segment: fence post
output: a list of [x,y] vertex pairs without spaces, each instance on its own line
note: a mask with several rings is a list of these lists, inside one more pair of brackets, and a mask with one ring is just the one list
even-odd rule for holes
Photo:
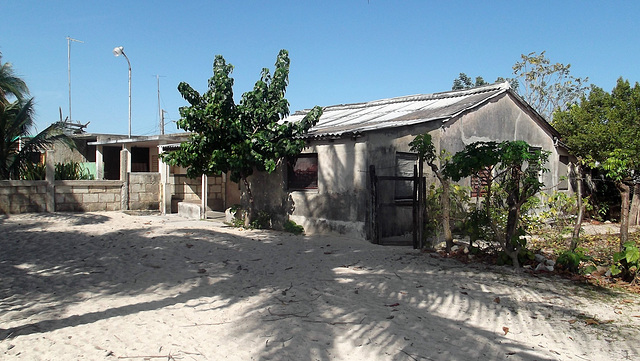
[[378,208],[377,191],[377,178],[374,165],[370,165],[369,169],[370,181],[371,188],[370,189],[370,198],[371,202],[370,217],[370,227],[371,237],[372,243],[376,244],[380,243],[378,227],[379,226],[377,216],[378,218],[378,213],[377,206]]
[[419,237],[418,230],[419,226],[418,213],[420,203],[418,197],[418,191],[419,187],[418,182],[419,181],[417,165],[414,164],[413,187],[413,200],[412,204],[413,208],[413,223],[412,221],[413,229],[412,235],[413,239],[413,248],[418,250],[419,246],[418,241]]
[[47,183],[47,191],[45,199],[46,199],[46,212],[55,212],[55,177],[54,150],[47,150],[45,154],[45,179]]

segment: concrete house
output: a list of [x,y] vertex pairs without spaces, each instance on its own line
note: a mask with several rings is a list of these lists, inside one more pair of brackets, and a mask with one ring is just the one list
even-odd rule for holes
[[[254,195],[263,195],[256,198],[256,204],[275,213],[288,213],[291,219],[304,226],[307,232],[321,232],[330,231],[371,239],[371,208],[376,207],[380,224],[380,236],[382,240],[405,235],[411,231],[412,213],[411,199],[412,193],[412,182],[393,181],[381,182],[378,186],[377,205],[372,204],[370,184],[370,170],[373,165],[377,176],[411,176],[417,157],[407,145],[418,135],[429,132],[438,151],[442,149],[454,154],[468,144],[478,141],[524,140],[532,146],[551,152],[547,167],[551,170],[541,176],[547,188],[569,192],[569,184],[564,177],[568,175],[569,152],[558,140],[558,133],[505,82],[466,90],[400,97],[367,102],[326,107],[320,121],[307,134],[308,145],[299,157],[284,164],[275,175],[258,174],[252,177]],[[299,121],[306,113],[302,111],[289,116],[288,121]],[[436,182],[435,176],[425,167],[427,182]],[[470,185],[468,178],[463,184]]]

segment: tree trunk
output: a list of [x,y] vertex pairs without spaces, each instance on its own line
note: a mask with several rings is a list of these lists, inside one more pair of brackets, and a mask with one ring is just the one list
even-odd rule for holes
[[637,226],[640,222],[640,183],[634,183],[633,194],[631,204],[631,208],[629,216],[629,226]]
[[247,213],[245,216],[245,227],[249,227],[254,217],[254,200],[249,183],[247,179],[247,177],[242,177],[243,182],[245,186],[248,198],[248,204]]
[[514,198],[510,195],[507,200],[508,208],[508,214],[504,240],[503,247],[504,251],[510,256],[513,262],[513,266],[516,268],[519,268],[518,254],[520,250],[520,246],[519,243],[513,241],[516,234],[519,215],[519,208]]
[[428,163],[433,172],[436,176],[442,186],[442,193],[440,197],[440,201],[442,206],[442,218],[443,234],[445,239],[446,251],[448,254],[450,252],[453,245],[453,240],[450,223],[451,204],[450,195],[450,183],[449,179],[445,178],[435,163]]
[[442,220],[444,236],[446,244],[446,253],[450,252],[453,245],[453,240],[450,223],[450,210],[451,206],[450,195],[450,185],[449,181],[444,179],[440,179],[443,189],[441,196],[442,210]]
[[626,184],[620,181],[617,181],[616,184],[621,196],[621,208],[620,231],[620,251],[623,251],[624,249],[623,245],[628,241],[629,217],[630,195],[630,187]]
[[575,252],[577,247],[580,235],[581,226],[584,216],[583,192],[582,189],[582,167],[579,165],[574,165],[574,169],[576,174],[576,183],[577,187],[576,191],[577,203],[577,217],[575,222],[571,240],[570,249],[571,252]]

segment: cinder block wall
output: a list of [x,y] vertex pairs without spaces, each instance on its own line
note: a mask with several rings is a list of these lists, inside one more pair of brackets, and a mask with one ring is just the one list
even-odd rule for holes
[[160,173],[131,173],[129,181],[129,208],[132,210],[160,210],[160,182],[161,180]]
[[[177,212],[177,202],[200,202],[200,198],[202,193],[202,182],[201,178],[189,178],[183,174],[175,174],[170,177],[172,200],[172,212]],[[224,210],[222,176],[208,176],[208,198],[207,202],[210,209],[220,211]]]
[[122,181],[112,181],[102,180],[98,181],[77,180],[73,181],[55,181],[55,211],[112,211],[121,210],[121,197]]
[[0,183],[0,213],[15,213],[42,212],[46,211],[47,181],[29,181],[13,180],[15,181],[2,180]]

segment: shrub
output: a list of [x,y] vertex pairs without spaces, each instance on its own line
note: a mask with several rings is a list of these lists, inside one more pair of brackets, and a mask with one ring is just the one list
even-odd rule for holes
[[303,234],[304,230],[303,226],[297,224],[293,221],[291,220],[287,220],[284,224],[284,230],[291,233],[298,235]]
[[82,168],[78,162],[71,162],[67,163],[57,163],[55,166],[55,180],[88,180],[93,178],[88,170]]
[[[587,250],[583,248],[577,248],[575,252],[567,251],[562,252],[558,257],[556,261],[556,265],[558,268],[566,270],[574,273],[578,273],[580,266],[582,262],[592,262],[593,258],[585,254]],[[582,273],[590,273],[595,270],[595,265],[590,265],[585,267]]]
[[611,267],[611,274],[615,276],[620,275],[625,281],[634,282],[637,280],[640,267],[640,251],[634,242],[626,242],[623,246],[623,250],[614,254],[613,259],[614,263]]

